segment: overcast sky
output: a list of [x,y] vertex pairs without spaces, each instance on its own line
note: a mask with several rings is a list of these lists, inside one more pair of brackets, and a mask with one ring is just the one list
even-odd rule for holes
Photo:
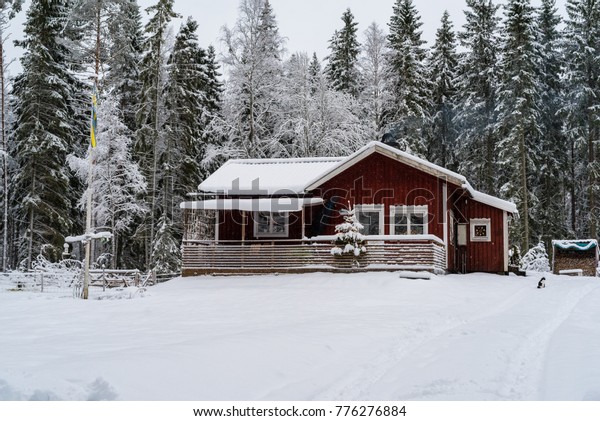
[[[271,0],[281,35],[287,39],[286,46],[288,53],[300,51],[316,52],[321,60],[328,54],[327,46],[334,30],[342,27],[341,17],[346,8],[351,9],[359,26],[360,38],[370,23],[376,22],[387,32],[387,27],[395,0]],[[200,44],[205,47],[212,43],[220,51],[220,38],[222,26],[232,27],[237,20],[239,0],[175,0],[175,10],[184,17],[193,16],[199,23],[198,35]],[[455,29],[460,29],[464,23],[465,0],[413,0],[420,14],[423,24],[423,37],[431,46],[444,9],[448,10],[455,25]],[[22,37],[22,24],[24,20],[24,11],[13,21],[11,29],[11,41]],[[145,20],[146,18],[145,8],[156,3],[156,0],[138,0]],[[9,58],[16,58],[19,54],[9,41],[7,51]],[[556,0],[560,12],[564,15],[564,6],[567,0]],[[11,72],[13,76],[21,68],[18,64],[12,66]],[[541,0],[532,0],[534,5],[538,6]],[[174,26],[176,32],[179,28],[178,21]],[[23,8],[27,9],[29,0]]]

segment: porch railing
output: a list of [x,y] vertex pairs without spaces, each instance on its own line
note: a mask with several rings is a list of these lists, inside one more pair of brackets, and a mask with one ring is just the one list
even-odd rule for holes
[[218,273],[258,273],[281,272],[342,271],[371,270],[424,270],[437,273],[444,272],[446,268],[446,256],[444,243],[430,238],[403,240],[394,239],[390,240],[369,240],[367,244],[367,252],[357,257],[350,255],[336,256],[331,254],[332,239],[322,237],[317,240],[313,239],[303,240],[280,240],[266,243],[262,241],[239,242],[191,241],[184,241],[182,248],[183,254],[183,275],[188,276],[197,274]]

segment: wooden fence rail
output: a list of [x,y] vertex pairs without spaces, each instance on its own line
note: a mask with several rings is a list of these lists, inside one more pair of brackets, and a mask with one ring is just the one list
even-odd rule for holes
[[444,245],[433,241],[389,242],[375,242],[367,244],[367,252],[358,257],[350,255],[336,256],[331,254],[332,243],[328,242],[317,242],[296,244],[284,243],[222,244],[213,242],[183,242],[183,276],[216,273],[246,273],[338,271],[385,270],[424,270],[437,273],[445,272],[446,266]]

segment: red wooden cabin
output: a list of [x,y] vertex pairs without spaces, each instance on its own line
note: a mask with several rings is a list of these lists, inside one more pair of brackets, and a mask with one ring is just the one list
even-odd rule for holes
[[[184,274],[378,270],[425,270],[435,272],[508,272],[508,225],[510,217],[518,212],[514,204],[474,190],[463,176],[379,142],[372,142],[348,157],[247,160],[230,160],[201,184],[198,200],[182,203],[184,215],[183,268]],[[367,238],[367,252],[359,257],[330,255],[336,225],[343,222],[342,211],[354,206]]]

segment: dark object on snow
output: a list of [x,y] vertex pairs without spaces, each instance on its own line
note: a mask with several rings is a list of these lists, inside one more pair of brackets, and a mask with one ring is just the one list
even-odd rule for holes
[[538,283],[537,287],[538,289],[545,288],[545,277],[542,277]]
[[508,267],[508,273],[513,273],[518,276],[526,276],[526,272],[521,270],[520,269],[518,266],[514,266],[510,265]]

